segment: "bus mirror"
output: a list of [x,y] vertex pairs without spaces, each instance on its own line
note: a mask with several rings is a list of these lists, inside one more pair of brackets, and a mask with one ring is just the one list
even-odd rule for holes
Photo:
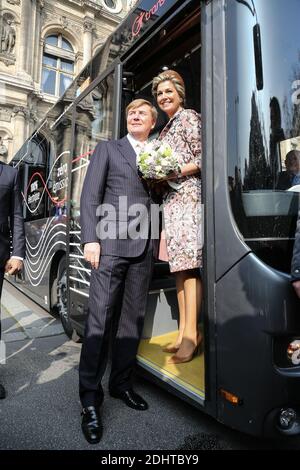
[[253,40],[254,48],[255,62],[256,80],[256,84],[257,90],[262,90],[264,85],[263,80],[263,68],[262,61],[261,40],[260,26],[257,22],[253,28]]

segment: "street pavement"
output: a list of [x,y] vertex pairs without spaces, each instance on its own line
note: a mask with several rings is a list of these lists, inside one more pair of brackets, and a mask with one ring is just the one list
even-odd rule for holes
[[[130,409],[119,400],[111,398],[107,393],[108,375],[104,376],[103,384],[106,394],[101,413],[104,429],[103,438],[99,444],[91,446],[85,440],[81,432],[80,404],[78,396],[78,365],[81,346],[69,340],[64,334],[59,320],[51,316],[5,282],[2,297],[2,319],[3,339],[6,345],[7,360],[5,365],[0,365],[0,382],[4,384],[8,394],[6,399],[0,401],[0,449],[21,450],[95,450],[176,450],[275,449],[281,445],[257,440],[230,430],[221,425],[211,418],[150,382],[137,377],[135,388],[149,403],[149,410],[141,412]],[[289,441],[288,448],[300,448],[299,440]]]

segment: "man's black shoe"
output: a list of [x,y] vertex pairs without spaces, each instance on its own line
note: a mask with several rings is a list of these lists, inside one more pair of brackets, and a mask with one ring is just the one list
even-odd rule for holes
[[127,406],[134,409],[143,411],[148,409],[148,405],[146,401],[140,396],[133,391],[132,389],[128,389],[128,390],[120,392],[115,392],[111,391],[110,394],[112,397],[121,399]]
[[91,444],[96,444],[100,442],[102,435],[103,430],[98,410],[93,406],[89,406],[83,409],[81,414],[82,416],[82,423],[81,425],[83,433],[87,441]]
[[1,383],[0,386],[0,399],[4,399],[6,396],[6,392],[4,387]]

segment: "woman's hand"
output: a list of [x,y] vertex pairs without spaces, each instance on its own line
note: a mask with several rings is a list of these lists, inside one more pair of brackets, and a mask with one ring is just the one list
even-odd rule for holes
[[174,171],[170,173],[165,177],[158,181],[165,181],[172,180],[183,177],[196,175],[200,175],[201,171],[199,167],[195,164],[192,162],[180,167],[178,172]]
[[166,177],[160,178],[158,181],[157,179],[158,184],[160,182],[162,182],[178,178],[179,174],[173,171],[174,172],[170,172]]

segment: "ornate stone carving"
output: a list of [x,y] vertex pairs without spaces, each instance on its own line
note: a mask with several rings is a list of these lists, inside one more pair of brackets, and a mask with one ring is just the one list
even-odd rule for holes
[[2,137],[0,135],[0,157],[2,157],[2,158],[7,156],[8,152],[8,150],[6,146],[3,141]]
[[12,15],[7,14],[3,16],[2,20],[1,37],[0,52],[5,54],[9,56],[13,54],[15,48],[16,38],[16,31],[13,25],[14,19]]
[[60,24],[62,27],[62,29],[66,29],[71,32],[75,32],[79,34],[82,34],[82,28],[80,24],[73,22],[75,21],[69,20],[66,16],[62,16],[58,15],[51,11],[47,11],[43,10],[41,14],[41,17],[42,25],[45,26],[45,24]]
[[93,32],[93,31],[95,27],[92,21],[88,19],[84,19],[83,26],[83,27],[84,32]]
[[86,6],[90,7],[99,12],[101,12],[102,8],[102,4],[101,6],[99,1],[99,3],[94,0],[81,0],[83,5],[84,6]]
[[0,107],[0,121],[9,122],[11,121],[11,109]]
[[30,113],[28,109],[23,106],[15,106],[13,109],[13,111],[12,116],[15,117],[17,115],[23,116],[24,118],[28,118],[30,115]]
[[13,65],[14,65],[16,61],[15,57],[7,56],[7,54],[5,53],[1,53],[0,51],[0,61],[4,63],[6,66]]
[[20,5],[20,0],[7,0],[7,3],[14,5]]
[[137,4],[138,0],[128,0],[128,3],[127,1],[129,9],[133,8],[136,4]]
[[30,115],[31,121],[32,119],[35,123],[39,121],[39,118],[37,113],[36,110],[31,109],[30,111]]
[[43,0],[38,0],[38,5],[40,9],[40,13],[42,11],[45,5],[45,1]]
[[62,26],[63,30],[64,29],[68,28],[70,22],[69,21],[66,16],[64,16],[64,15],[60,17],[60,22]]

